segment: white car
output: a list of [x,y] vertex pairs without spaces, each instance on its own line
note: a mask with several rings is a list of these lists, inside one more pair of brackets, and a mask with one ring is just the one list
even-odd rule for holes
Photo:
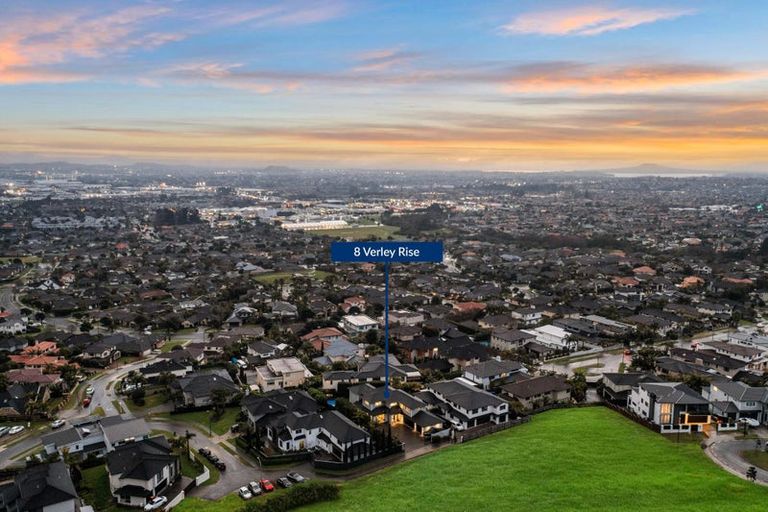
[[51,428],[53,429],[57,429],[61,427],[65,424],[65,421],[61,419],[57,419],[51,423]]
[[163,496],[159,496],[157,497],[151,498],[148,502],[144,507],[144,511],[150,511],[157,510],[163,507],[168,501],[167,497]]
[[85,391],[85,394],[88,396],[92,396],[95,392],[93,386],[88,386]]
[[759,421],[753,418],[740,418],[739,421],[743,423],[745,423],[749,426],[755,428],[759,427],[760,425]]
[[254,481],[253,481],[248,484],[248,487],[253,495],[255,496],[261,494],[262,490],[258,482]]
[[243,486],[238,490],[238,494],[243,500],[247,500],[252,499],[253,495],[249,489],[248,487]]
[[24,431],[25,427],[21,425],[17,425],[10,428],[8,432],[9,435],[15,435],[20,433]]

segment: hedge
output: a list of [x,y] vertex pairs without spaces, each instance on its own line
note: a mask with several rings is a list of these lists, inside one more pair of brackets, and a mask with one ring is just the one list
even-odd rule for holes
[[262,500],[250,502],[243,508],[244,512],[285,512],[295,508],[314,503],[324,501],[331,501],[339,499],[339,488],[335,483],[319,481],[309,481],[291,487],[282,493],[268,497],[266,500]]

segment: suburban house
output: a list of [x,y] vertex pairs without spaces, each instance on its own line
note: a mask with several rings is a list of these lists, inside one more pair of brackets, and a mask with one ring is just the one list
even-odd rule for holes
[[278,354],[279,350],[277,346],[267,343],[263,341],[254,341],[248,345],[247,351],[248,355],[258,357],[262,359],[269,359],[274,357]]
[[176,482],[180,477],[179,457],[173,453],[167,439],[162,435],[121,445],[107,454],[107,468],[109,476],[109,485],[111,494],[116,498],[118,504],[139,507],[145,506],[149,498],[160,495]]
[[464,367],[463,377],[486,390],[491,387],[491,383],[505,379],[512,374],[520,372],[527,373],[527,370],[520,362],[492,359]]
[[709,411],[709,402],[701,395],[682,382],[660,382],[656,383],[644,382],[631,390],[627,408],[638,416],[657,425],[662,433],[673,432],[698,432],[705,425],[712,423]]
[[557,375],[546,375],[538,377],[523,378],[515,382],[501,386],[501,392],[511,400],[519,402],[524,409],[532,409],[553,403],[558,403],[563,402],[569,399],[569,387],[565,377]]
[[358,315],[347,315],[343,317],[341,321],[344,330],[352,336],[362,334],[370,330],[378,328],[378,322],[364,314],[360,314]]
[[603,373],[601,393],[605,400],[621,406],[626,406],[630,394],[633,388],[644,382],[663,382],[663,380],[654,374],[650,373]]
[[121,354],[114,344],[109,343],[102,341],[98,341],[87,346],[83,351],[80,356],[83,365],[92,366],[104,367],[108,366],[121,357]]
[[33,465],[25,468],[14,477],[12,481],[5,483],[0,483],[0,509],[4,512],[79,512],[81,508],[81,502],[71,478],[69,468],[63,461],[45,464]]
[[46,454],[51,455],[57,452],[61,454],[67,453],[84,459],[92,454],[100,457],[117,447],[131,442],[149,437],[149,427],[143,418],[137,418],[127,415],[115,415],[102,418],[93,416],[79,420],[70,422],[70,427],[51,432],[41,437],[41,442]]
[[368,413],[373,421],[378,424],[389,422],[393,426],[402,425],[424,436],[432,431],[443,429],[444,420],[429,411],[433,406],[404,391],[395,388],[391,389],[389,398],[384,397],[385,387],[375,387],[367,383],[359,386],[355,394],[356,401],[360,407]]
[[365,457],[371,443],[370,434],[336,411],[318,411],[317,403],[304,391],[289,392],[280,390],[258,397],[250,395],[243,399],[242,405],[250,427],[263,430],[267,438],[277,450],[288,453],[309,450],[320,450],[341,461],[353,461]]
[[209,369],[199,371],[177,380],[173,384],[179,391],[179,398],[176,404],[185,407],[203,407],[212,405],[214,397],[214,392],[220,390],[226,393],[228,403],[239,395],[241,391],[238,385],[233,382],[228,372],[223,369]]
[[527,332],[535,336],[537,343],[560,350],[565,349],[573,349],[577,347],[578,342],[572,339],[571,333],[559,327],[552,325],[544,325],[528,331]]
[[527,343],[535,340],[537,335],[525,331],[514,329],[496,329],[491,333],[490,344],[491,347],[501,351],[510,351],[520,349]]
[[389,319],[390,325],[394,325],[417,326],[424,322],[425,319],[423,313],[401,310],[389,311]]
[[242,409],[246,416],[250,428],[255,429],[264,423],[264,421],[276,416],[295,411],[301,414],[315,413],[318,409],[318,403],[304,390],[284,391],[286,390],[278,390],[265,393],[262,397],[251,394],[245,396],[242,400]]
[[[383,360],[383,356],[376,356],[371,358],[356,371],[352,370],[331,371],[323,373],[322,377],[323,381],[322,386],[324,390],[338,390],[339,385],[352,385],[362,383],[383,383],[385,380],[387,368]],[[389,374],[391,379],[403,381],[415,381],[421,379],[421,374],[418,368],[410,364],[401,364],[395,356],[390,355],[389,360]]]
[[456,427],[464,429],[487,423],[503,423],[509,419],[509,407],[507,402],[486,391],[480,390],[459,378],[453,380],[443,381],[430,384],[422,391],[416,395],[421,399],[431,403],[435,398],[439,401],[438,405],[444,417]]
[[20,351],[28,345],[29,341],[24,338],[18,337],[10,337],[8,338],[0,339],[0,352],[14,353]]
[[525,326],[533,326],[537,324],[541,321],[542,316],[542,312],[533,308],[521,308],[511,312],[511,317],[515,319],[521,321],[519,322]]
[[313,346],[318,345],[322,355],[313,360],[322,366],[330,366],[335,362],[348,362],[355,357],[364,355],[364,350],[357,345],[351,342],[345,337],[334,339],[317,338],[313,343]]
[[300,360],[294,357],[288,357],[268,360],[265,365],[256,367],[256,384],[261,391],[265,392],[279,389],[299,387],[306,379],[312,377],[312,374]]
[[724,379],[712,380],[710,386],[702,388],[702,396],[709,401],[712,414],[731,420],[737,420],[743,418],[751,418],[763,423],[768,422],[768,387],[753,387],[741,382]]
[[160,359],[139,369],[139,373],[149,381],[153,381],[164,374],[168,374],[173,375],[178,378],[184,377],[192,372],[193,368],[191,364],[187,362],[177,361],[170,359]]

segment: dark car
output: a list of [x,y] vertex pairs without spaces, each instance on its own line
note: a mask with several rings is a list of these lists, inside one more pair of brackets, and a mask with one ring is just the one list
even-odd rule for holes
[[210,455],[211,451],[206,448],[202,448],[202,447],[198,449],[198,453],[206,457],[206,458]]
[[226,469],[226,464],[222,462],[218,461],[214,463],[214,466],[220,471],[225,471]]
[[291,487],[293,484],[289,478],[285,477],[281,477],[276,480],[276,482],[280,487],[287,488]]
[[240,424],[238,423],[236,423],[231,426],[230,431],[234,433],[240,431]]

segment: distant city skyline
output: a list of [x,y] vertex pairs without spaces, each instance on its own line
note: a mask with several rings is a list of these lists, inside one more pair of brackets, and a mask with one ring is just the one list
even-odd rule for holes
[[218,1],[35,1],[4,1],[0,43],[0,162],[55,160],[109,163],[142,162],[206,165],[476,170],[572,170],[626,167],[649,163],[685,169],[768,171],[768,4],[760,1],[512,1],[500,2],[332,0]]

